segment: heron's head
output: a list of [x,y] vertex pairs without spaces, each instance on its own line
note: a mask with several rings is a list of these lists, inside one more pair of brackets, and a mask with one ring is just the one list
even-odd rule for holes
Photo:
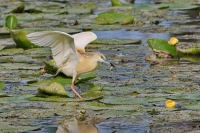
[[97,53],[94,55],[96,59],[96,61],[105,63],[111,65],[113,67],[115,67],[111,62],[107,60],[107,59],[103,54],[98,52],[99,53]]

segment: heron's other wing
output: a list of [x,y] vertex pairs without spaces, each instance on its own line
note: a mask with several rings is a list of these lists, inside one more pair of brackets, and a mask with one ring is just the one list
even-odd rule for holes
[[41,32],[36,32],[28,34],[27,37],[31,42],[40,46],[47,46],[51,47],[52,55],[55,61],[57,67],[61,67],[63,65],[67,63],[71,63],[75,65],[76,66],[79,61],[79,56],[78,58],[77,52],[75,48],[74,42],[74,38],[70,35],[66,33],[58,31],[43,31]]
[[85,51],[85,46],[91,42],[97,39],[97,36],[92,32],[83,32],[76,34],[72,35],[73,39],[74,38],[76,50],[81,53],[84,53]]

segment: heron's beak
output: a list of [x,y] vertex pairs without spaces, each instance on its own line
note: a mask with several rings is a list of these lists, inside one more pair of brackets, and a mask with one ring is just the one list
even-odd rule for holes
[[105,63],[110,65],[111,66],[110,71],[112,68],[116,68],[115,65],[106,59],[107,60],[102,61]]

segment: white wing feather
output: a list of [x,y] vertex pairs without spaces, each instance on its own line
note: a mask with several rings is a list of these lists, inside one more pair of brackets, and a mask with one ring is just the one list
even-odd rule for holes
[[[75,48],[74,42],[74,38],[70,35],[66,33],[57,31],[45,31],[41,32],[36,32],[28,34],[27,37],[31,42],[40,46],[47,46],[51,47],[52,55],[55,61],[57,67],[59,67],[65,64],[71,65],[69,63],[73,64],[73,66],[76,66],[77,65],[79,61],[79,56],[78,58],[77,52]],[[75,68],[77,67],[73,67]]]
[[96,39],[97,39],[97,36],[92,32],[83,32],[76,34],[72,35],[73,39],[74,37],[75,42],[75,46],[77,50],[77,51],[81,52],[85,52],[85,46]]

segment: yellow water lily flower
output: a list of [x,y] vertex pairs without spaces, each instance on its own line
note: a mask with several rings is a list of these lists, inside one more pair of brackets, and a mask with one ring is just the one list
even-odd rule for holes
[[175,108],[176,106],[176,102],[171,100],[167,100],[165,103],[165,107],[168,108]]
[[171,38],[170,39],[168,42],[170,45],[176,45],[179,41],[177,38],[173,37]]

